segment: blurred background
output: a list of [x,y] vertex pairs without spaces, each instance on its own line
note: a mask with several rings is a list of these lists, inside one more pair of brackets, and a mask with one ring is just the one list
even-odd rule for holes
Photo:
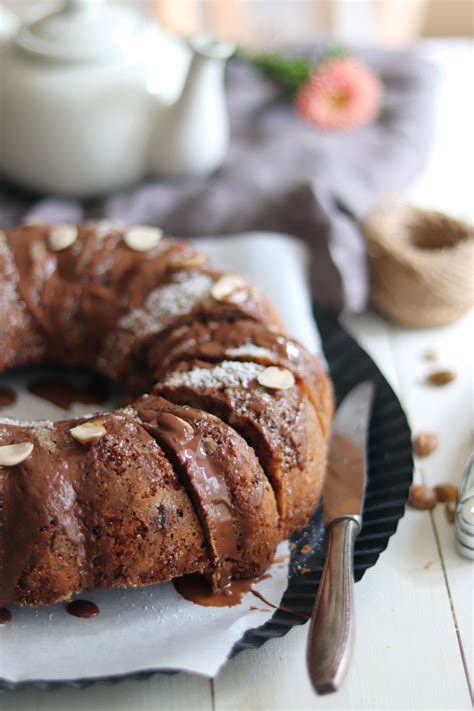
[[[129,4],[158,19],[164,28],[182,35],[186,35],[205,30],[222,38],[238,42],[241,46],[267,48],[298,40],[322,37],[359,44],[376,44],[388,47],[405,47],[419,37],[474,36],[474,3],[470,0],[128,0]],[[21,17],[36,8],[53,7],[59,3],[37,0],[2,0],[4,5],[14,11]]]

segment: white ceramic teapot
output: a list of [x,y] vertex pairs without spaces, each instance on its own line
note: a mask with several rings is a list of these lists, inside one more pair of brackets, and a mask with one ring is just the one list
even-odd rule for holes
[[226,153],[229,131],[223,84],[224,64],[235,48],[226,43],[202,38],[191,41],[191,52],[183,44],[180,48],[130,7],[93,0],[66,0],[60,10],[27,23],[3,45],[0,96],[0,174],[15,183],[39,191],[79,197],[92,196],[129,185],[146,176],[181,177],[212,172],[220,165]]

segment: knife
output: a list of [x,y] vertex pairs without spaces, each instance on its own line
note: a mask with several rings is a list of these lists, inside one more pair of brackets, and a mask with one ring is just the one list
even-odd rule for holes
[[329,546],[324,568],[311,618],[307,649],[307,664],[312,685],[318,694],[334,693],[339,687],[346,673],[351,655],[354,627],[353,602],[353,556],[355,539],[362,525],[362,514],[367,475],[366,458],[367,435],[375,386],[371,381],[365,381],[350,391],[337,410],[333,424],[323,496],[324,518],[325,525],[329,531]]

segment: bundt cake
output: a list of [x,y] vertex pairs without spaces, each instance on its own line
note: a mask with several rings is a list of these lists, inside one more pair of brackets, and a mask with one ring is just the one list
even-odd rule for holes
[[141,226],[121,229],[107,222],[79,225],[26,225],[0,232],[0,371],[37,363],[81,364],[97,370],[125,387],[131,403],[118,410],[60,422],[21,422],[0,418],[0,608],[12,602],[34,606],[68,599],[84,589],[141,586],[196,572],[205,574],[215,589],[226,587],[230,579],[260,575],[271,562],[278,542],[306,524],[319,500],[324,475],[328,434],[333,410],[332,388],[319,359],[285,334],[280,318],[266,298],[240,275],[216,270],[205,255],[188,243],[164,238],[158,228]]

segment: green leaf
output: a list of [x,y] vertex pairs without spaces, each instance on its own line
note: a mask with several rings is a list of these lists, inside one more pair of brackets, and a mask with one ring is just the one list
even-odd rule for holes
[[258,55],[250,58],[250,61],[261,70],[264,75],[277,81],[282,87],[289,98],[293,97],[301,86],[305,84],[310,78],[313,71],[313,67],[311,61],[306,58],[289,58],[269,54],[267,55]]
[[342,45],[335,45],[330,48],[326,51],[318,65],[318,67],[330,61],[340,59],[346,58],[348,56],[348,52],[346,48]]

